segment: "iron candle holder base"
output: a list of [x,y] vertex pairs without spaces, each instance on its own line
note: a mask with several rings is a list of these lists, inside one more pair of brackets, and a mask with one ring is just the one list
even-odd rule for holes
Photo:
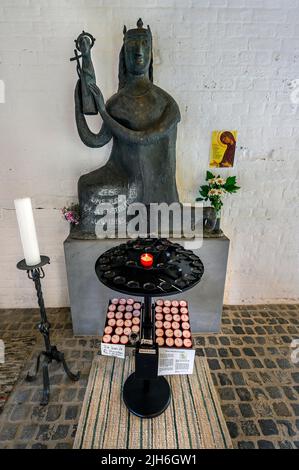
[[51,345],[50,338],[50,328],[51,326],[47,318],[40,280],[46,276],[42,267],[51,262],[48,256],[41,256],[41,261],[39,264],[32,266],[27,265],[25,260],[20,261],[17,265],[18,269],[26,271],[29,279],[34,281],[40,312],[41,320],[38,324],[38,329],[44,338],[45,350],[40,352],[37,358],[35,373],[32,375],[28,373],[26,379],[26,380],[30,382],[36,379],[39,369],[42,355],[43,357],[42,365],[43,379],[43,395],[40,403],[43,407],[48,404],[50,395],[50,384],[48,366],[54,360],[57,362],[62,363],[64,370],[68,376],[72,381],[77,381],[80,377],[80,371],[76,374],[71,372],[65,360],[64,353],[59,351],[55,345]]

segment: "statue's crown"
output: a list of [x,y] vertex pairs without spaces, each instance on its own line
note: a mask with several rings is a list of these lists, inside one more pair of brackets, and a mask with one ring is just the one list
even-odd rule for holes
[[126,25],[125,24],[123,30],[124,38],[130,35],[143,34],[149,35],[151,39],[151,31],[149,26],[148,24],[147,29],[143,28],[143,22],[141,18],[139,18],[137,22],[137,28],[132,29],[128,30],[127,29]]

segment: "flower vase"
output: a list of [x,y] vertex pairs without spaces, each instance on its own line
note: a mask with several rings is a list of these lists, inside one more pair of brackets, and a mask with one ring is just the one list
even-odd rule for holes
[[217,211],[216,223],[214,228],[213,233],[218,234],[220,234],[222,232],[220,228],[221,215],[220,210],[218,213]]

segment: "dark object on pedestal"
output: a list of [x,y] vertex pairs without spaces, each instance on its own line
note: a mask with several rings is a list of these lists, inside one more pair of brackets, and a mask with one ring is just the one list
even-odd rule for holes
[[[123,398],[126,405],[132,413],[142,418],[153,418],[163,413],[170,403],[171,395],[171,390],[166,378],[158,376],[158,350],[154,334],[155,313],[152,304],[152,296],[163,296],[170,295],[190,289],[200,282],[204,271],[203,262],[190,250],[186,250],[177,243],[172,243],[166,239],[155,239],[147,238],[128,241],[109,250],[99,257],[95,266],[96,273],[100,281],[108,287],[125,294],[132,295],[144,296],[144,304],[142,320],[140,345],[136,348],[135,367],[135,372],[129,376],[124,385],[123,392]],[[145,268],[141,264],[141,255],[147,253],[153,256],[153,266]]]
[[[144,28],[140,18],[137,23],[137,28],[128,30],[124,28],[123,44],[119,58],[119,90],[105,103],[101,91],[97,86],[90,52],[93,43],[88,33],[81,33],[76,44],[82,56],[82,68],[78,64],[79,78],[75,91],[75,111],[78,133],[84,144],[93,148],[103,147],[113,138],[112,150],[108,162],[101,168],[80,177],[78,184],[78,189],[81,220],[78,228],[83,238],[86,233],[95,234],[95,226],[102,216],[99,211],[100,204],[110,203],[115,209],[118,203],[118,196],[125,196],[127,204],[137,202],[146,204],[163,202],[169,204],[179,201],[176,183],[176,147],[177,125],[180,120],[180,112],[177,104],[171,96],[153,83],[153,70],[152,35],[149,27]],[[87,101],[90,97],[87,88],[92,94],[97,109],[103,121],[101,129],[98,134],[91,133],[84,115],[94,113]],[[125,211],[126,203],[118,212],[118,218]],[[84,89],[83,81],[88,84]],[[74,57],[78,61],[80,57]]]
[[43,266],[50,263],[50,259],[46,256],[41,256],[41,262],[34,266],[28,266],[24,259],[17,264],[18,269],[26,271],[29,279],[32,279],[35,285],[40,313],[41,317],[41,321],[38,325],[38,329],[44,338],[45,347],[45,351],[40,352],[37,358],[35,374],[33,375],[28,374],[26,378],[27,381],[31,381],[35,380],[39,369],[41,356],[45,356],[42,363],[43,379],[43,393],[41,405],[47,405],[49,401],[50,389],[50,385],[48,369],[48,365],[54,360],[62,363],[64,369],[70,379],[74,381],[78,381],[81,373],[73,374],[68,367],[64,357],[64,354],[58,350],[56,346],[50,344],[50,324],[47,318],[43,297],[40,279],[45,277]]
[[203,228],[204,232],[209,233],[214,231],[217,221],[217,213],[214,207],[203,207]]

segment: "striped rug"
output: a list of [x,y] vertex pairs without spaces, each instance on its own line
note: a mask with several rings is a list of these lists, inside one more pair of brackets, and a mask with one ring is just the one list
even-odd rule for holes
[[176,449],[232,448],[232,445],[214,386],[206,359],[201,357],[196,357],[192,376],[168,376],[172,391],[172,397],[171,404],[163,414],[153,419],[141,419],[128,412],[121,396],[122,385],[127,377],[134,369],[134,356],[128,356],[125,360],[103,356],[97,356],[93,361],[73,448],[100,449]]

